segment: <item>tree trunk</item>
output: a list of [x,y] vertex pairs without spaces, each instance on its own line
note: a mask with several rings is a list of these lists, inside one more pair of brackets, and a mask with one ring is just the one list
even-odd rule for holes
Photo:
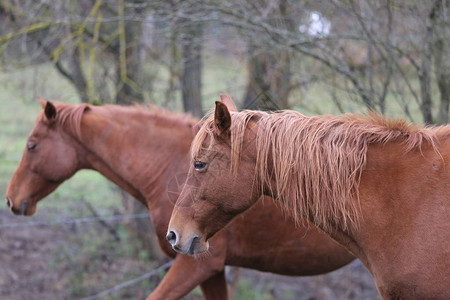
[[261,101],[257,101],[262,98],[264,102],[267,102],[267,97],[271,98],[270,97],[270,88],[269,79],[267,73],[269,72],[268,67],[268,54],[254,54],[255,50],[253,46],[249,46],[248,56],[249,56],[247,65],[248,69],[248,80],[246,92],[243,105],[243,109],[262,109],[261,105]]
[[194,116],[199,117],[203,117],[201,92],[202,68],[201,53],[202,31],[201,25],[194,24],[184,30],[183,47],[183,55],[184,67],[181,79],[182,98],[184,111],[190,113]]
[[243,108],[248,109],[253,109],[274,110],[285,109],[289,107],[288,100],[290,89],[290,57],[288,51],[280,51],[275,54],[263,53],[255,54],[249,53],[248,66],[249,77],[244,101]]
[[[83,73],[81,63],[80,61],[79,48],[75,47],[69,59],[69,64],[71,80],[76,89],[81,101],[85,103],[89,102],[89,97],[87,89],[87,84],[85,76]],[[64,75],[63,73],[60,74]]]
[[[141,88],[141,76],[142,64],[140,52],[141,44],[140,40],[142,27],[142,22],[134,22],[130,21],[125,23],[125,36],[126,48],[125,53],[126,63],[125,67],[119,62],[117,74],[118,78],[116,100],[116,104],[122,104],[142,103],[144,99]],[[126,67],[126,77],[124,79],[121,68]],[[117,61],[120,61],[120,51],[116,53]]]
[[[445,49],[444,46],[436,48],[437,52],[435,55],[435,64],[436,76],[439,90],[440,94],[439,124],[449,124],[449,115],[450,93],[450,64],[449,66],[450,57],[449,53],[450,49],[447,44],[447,46]],[[448,44],[448,39],[441,42]]]
[[169,71],[168,83],[167,85],[168,87],[165,93],[165,105],[173,101],[177,92],[179,88],[180,76],[180,50],[178,46],[176,40],[177,42],[178,31],[175,29],[170,32],[170,51],[168,67]]
[[[287,50],[280,50],[273,52],[259,52],[261,48],[256,47],[251,40],[249,46],[248,73],[249,75],[246,92],[244,99],[243,106],[246,109],[276,110],[289,108],[288,98],[291,89],[290,84],[291,74],[290,63],[290,52]],[[290,6],[286,0],[281,0],[278,7],[283,23],[288,31],[293,31],[295,26],[289,16]]]
[[438,122],[441,124],[449,124],[450,87],[450,47],[448,27],[445,23],[446,16],[443,15],[443,10],[442,3],[448,8],[450,4],[450,0],[442,1],[435,1],[435,8],[434,6],[435,13],[431,14],[433,23],[434,33],[434,47],[433,52],[434,56],[435,74],[440,95]]
[[423,54],[421,68],[419,72],[420,87],[421,93],[422,104],[421,105],[421,110],[423,117],[425,123],[429,124],[433,123],[432,113],[431,84],[431,65],[432,59],[431,55],[431,50],[433,39],[433,31],[431,19],[427,19],[427,25],[426,34],[424,42]]

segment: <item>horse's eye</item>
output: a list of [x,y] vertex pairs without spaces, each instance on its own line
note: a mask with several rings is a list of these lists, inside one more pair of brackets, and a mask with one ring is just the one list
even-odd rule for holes
[[35,149],[37,145],[38,144],[36,144],[32,142],[28,142],[27,145],[27,150],[30,151]]
[[195,170],[198,171],[205,171],[207,166],[208,166],[208,164],[204,162],[200,161],[197,160],[196,162],[195,160],[193,165]]

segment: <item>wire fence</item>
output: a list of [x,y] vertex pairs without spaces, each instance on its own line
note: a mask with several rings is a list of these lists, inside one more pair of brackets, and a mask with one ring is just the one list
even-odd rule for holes
[[47,226],[67,224],[74,224],[89,223],[105,221],[121,221],[134,219],[149,218],[149,213],[142,213],[140,214],[118,215],[107,216],[93,217],[77,218],[73,219],[67,219],[51,221],[42,221],[26,222],[4,223],[0,223],[0,229],[3,228],[31,227],[43,226]]
[[173,260],[166,263],[151,271],[131,280],[121,283],[109,289],[103,291],[94,295],[80,299],[78,300],[92,300],[97,299],[118,291],[124,288],[135,284],[146,279],[150,278],[171,267],[173,263]]
[[[149,213],[142,213],[140,214],[117,215],[107,216],[76,218],[59,220],[49,221],[44,221],[5,223],[0,223],[0,229],[5,228],[17,228],[60,225],[71,224],[76,224],[100,222],[125,221],[135,219],[149,218]],[[173,265],[173,260],[172,260],[156,268],[149,272],[139,276],[131,280],[123,282],[103,291],[91,296],[80,299],[81,300],[91,300],[98,299],[145,280],[157,275],[162,271],[169,269]]]

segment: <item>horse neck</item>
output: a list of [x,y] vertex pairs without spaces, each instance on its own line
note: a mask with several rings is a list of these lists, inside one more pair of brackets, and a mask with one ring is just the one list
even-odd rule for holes
[[186,123],[166,122],[162,115],[158,121],[155,116],[140,114],[126,120],[117,119],[113,116],[107,118],[89,111],[83,118],[81,125],[81,139],[86,152],[87,167],[96,170],[128,192],[145,205],[152,211],[152,207],[158,208],[174,206],[167,198],[167,183],[173,176],[187,171],[189,161],[188,157],[192,134],[190,126]]

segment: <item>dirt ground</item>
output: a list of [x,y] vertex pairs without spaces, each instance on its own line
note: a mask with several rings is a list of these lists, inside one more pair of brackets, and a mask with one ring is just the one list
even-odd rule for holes
[[[32,299],[47,300],[78,299],[93,295],[128,280],[135,278],[152,270],[167,261],[152,261],[135,253],[135,247],[122,247],[121,241],[115,241],[107,231],[96,223],[94,230],[91,225],[67,224],[47,226],[37,226],[10,228],[1,225],[11,223],[24,223],[33,222],[32,218],[14,216],[8,212],[0,210],[0,300],[28,300]],[[160,279],[156,276],[143,284],[124,289],[120,294],[106,296],[100,299],[145,299],[147,292],[151,291]],[[104,247],[98,247],[96,239],[105,243]],[[123,243],[129,243],[130,239],[123,239]]]
[[[32,299],[64,299],[64,293],[61,274],[49,270],[49,254],[53,252],[55,245],[52,241],[64,240],[65,232],[44,227],[39,228],[33,227],[29,228],[0,228],[0,298],[13,300]],[[14,223],[21,221],[28,222],[23,217],[15,217],[3,211],[0,211],[1,224]]]
[[[162,264],[163,261],[153,262],[139,258],[139,254],[127,255],[122,249],[119,253],[117,245],[90,248],[94,237],[102,238],[103,234],[98,228],[92,234],[83,226],[64,225],[20,227],[16,228],[2,227],[2,224],[26,222],[33,221],[29,218],[17,217],[4,210],[0,210],[0,300],[28,300],[33,299],[46,300],[79,299],[99,292],[124,281],[137,277]],[[242,269],[236,299],[294,299],[298,300],[329,299],[380,299],[376,290],[371,276],[358,260],[351,264],[334,272],[324,275],[309,277],[288,277]],[[130,287],[120,294],[106,296],[100,299],[145,299],[146,294],[154,288],[161,278],[153,278],[150,282]],[[189,294],[185,299],[201,299],[198,292]]]
[[358,259],[350,264],[338,270],[324,275],[301,277],[292,277],[282,276],[274,274],[257,272],[252,270],[244,270],[243,275],[244,278],[249,277],[253,278],[255,288],[261,287],[268,290],[272,299],[295,300],[345,300],[352,299],[359,300],[364,299],[368,300],[371,299],[375,300],[381,299],[374,284],[372,276],[364,267]]

